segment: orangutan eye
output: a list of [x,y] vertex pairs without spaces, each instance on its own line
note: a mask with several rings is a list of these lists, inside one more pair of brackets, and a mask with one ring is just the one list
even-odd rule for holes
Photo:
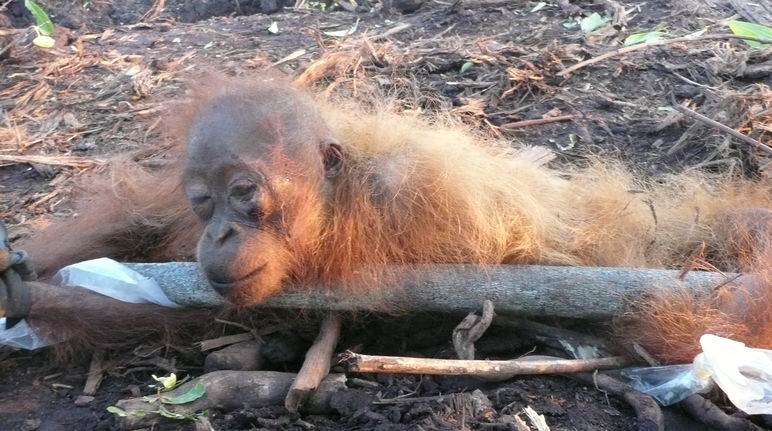
[[197,206],[203,205],[206,204],[211,201],[211,197],[207,195],[196,195],[198,196],[193,196],[189,197],[189,199],[192,205]]
[[244,201],[252,199],[256,191],[256,186],[253,184],[237,184],[231,188],[230,194],[233,198]]

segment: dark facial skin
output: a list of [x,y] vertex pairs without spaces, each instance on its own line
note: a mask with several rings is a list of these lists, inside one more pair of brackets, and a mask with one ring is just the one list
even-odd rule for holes
[[[270,105],[256,95],[229,94],[212,99],[204,105],[192,125],[189,134],[183,181],[191,207],[206,226],[198,246],[198,260],[212,287],[234,303],[245,305],[260,302],[280,289],[282,283],[291,273],[300,251],[298,244],[308,243],[302,238],[320,234],[319,216],[301,214],[325,207],[325,191],[339,169],[341,161],[340,146],[332,138],[312,105],[290,93],[278,95],[281,102]],[[272,103],[277,95],[269,94]]]

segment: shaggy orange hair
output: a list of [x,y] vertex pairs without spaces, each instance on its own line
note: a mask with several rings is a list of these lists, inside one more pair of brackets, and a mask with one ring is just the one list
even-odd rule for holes
[[[366,109],[351,100],[314,101],[325,124],[342,145],[347,160],[334,185],[329,214],[305,200],[285,203],[304,213],[306,222],[322,226],[317,237],[294,240],[291,276],[301,281],[349,285],[348,280],[366,278],[373,286],[384,287],[378,270],[389,264],[448,263],[505,263],[679,268],[701,243],[710,246],[713,264],[728,270],[753,270],[765,272],[753,297],[761,298],[725,312],[714,298],[694,298],[682,292],[660,292],[619,325],[625,338],[635,340],[666,361],[685,361],[694,355],[699,335],[708,331],[732,337],[756,347],[772,348],[772,332],[767,318],[772,301],[770,277],[770,224],[752,227],[752,219],[730,216],[743,210],[759,211],[772,221],[772,183],[768,180],[753,181],[732,176],[717,178],[690,172],[654,182],[636,178],[618,163],[597,161],[588,167],[561,172],[518,158],[510,143],[481,138],[440,116],[426,119],[381,109]],[[163,172],[152,174],[123,167],[110,188],[75,218],[47,229],[22,246],[28,249],[46,271],[75,260],[104,254],[123,256],[130,252],[158,260],[189,255],[201,228],[188,209],[178,181],[180,165],[174,161]],[[187,108],[174,108],[176,139],[180,144],[199,105],[227,94],[245,94],[267,104],[296,103],[282,99],[294,94],[282,80],[233,80],[218,76],[207,78],[207,89],[198,88]]]

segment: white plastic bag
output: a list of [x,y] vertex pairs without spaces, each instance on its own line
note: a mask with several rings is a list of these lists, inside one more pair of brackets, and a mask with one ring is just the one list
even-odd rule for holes
[[129,303],[152,303],[168,307],[177,307],[179,306],[170,300],[156,282],[143,276],[135,271],[109,258],[100,258],[70,265],[62,269],[53,276],[52,283],[62,286],[85,288],[104,295]]
[[[135,271],[109,258],[100,258],[70,265],[57,272],[52,279],[52,283],[65,287],[80,287],[129,303],[151,303],[168,307],[180,307],[170,300],[156,282],[143,276]],[[5,330],[5,319],[0,317],[0,344],[30,350],[45,347],[49,343],[33,331],[25,320],[21,321],[11,329]]]
[[743,343],[706,333],[699,339],[703,352],[697,355],[692,364],[628,369],[620,372],[621,376],[634,388],[650,395],[663,405],[669,405],[682,400],[693,394],[709,390],[713,383],[717,384],[735,406],[748,414],[772,414],[772,350],[757,349],[746,347]]
[[700,341],[703,351],[705,367],[712,372],[711,377],[725,393],[734,405],[748,414],[772,414],[772,350],[748,348],[743,343],[713,335],[707,334],[701,337]]

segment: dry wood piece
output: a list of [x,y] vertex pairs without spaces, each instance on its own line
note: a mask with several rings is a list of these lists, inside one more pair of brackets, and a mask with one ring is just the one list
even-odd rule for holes
[[599,350],[605,353],[609,353],[613,352],[613,348],[604,340],[598,337],[573,331],[568,329],[554,327],[522,318],[504,317],[499,316],[496,320],[497,325],[518,330],[523,335],[555,349],[564,350],[568,350],[568,348],[591,347],[595,350]]
[[727,414],[708,400],[698,394],[693,394],[678,404],[688,411],[693,418],[708,426],[727,431],[763,431],[762,427],[756,425],[747,419],[731,416]]
[[311,347],[306,354],[305,360],[285,399],[285,407],[292,413],[296,413],[309,396],[319,385],[329,372],[333,353],[339,339],[341,327],[340,317],[336,314],[330,314],[323,320],[319,334]]
[[663,414],[658,404],[651,396],[633,389],[621,382],[611,377],[600,374],[577,373],[566,376],[568,377],[596,387],[601,390],[622,398],[635,410],[638,423],[638,431],[664,431],[665,427]]
[[262,369],[265,360],[261,351],[264,345],[263,341],[253,340],[236,343],[211,353],[205,358],[204,369],[207,372],[218,370],[254,371]]
[[95,395],[100,385],[103,378],[103,368],[104,350],[98,350],[93,353],[86,382],[84,387],[83,394],[90,396]]
[[96,164],[100,164],[104,163],[103,161],[84,157],[72,156],[56,156],[34,155],[4,155],[0,154],[0,164],[5,163],[28,163],[48,165],[73,167],[82,169],[91,167]]
[[200,343],[200,349],[203,351],[211,350],[237,343],[253,340],[255,336],[251,333],[240,333],[216,338],[216,339],[205,340]]
[[727,133],[751,145],[755,148],[772,155],[772,147],[765,145],[760,142],[729,127],[692,110],[678,103],[673,103],[673,107],[678,111],[686,115],[703,123]]
[[500,126],[501,129],[509,130],[527,127],[531,126],[547,124],[555,122],[566,121],[572,120],[576,117],[573,115],[561,115],[563,116],[558,116],[528,120],[506,123]]
[[514,360],[456,360],[406,357],[375,356],[358,354],[348,352],[342,355],[341,361],[351,372],[378,373],[426,374],[435,375],[466,375],[501,378],[507,376],[539,374],[554,374],[584,372],[604,369],[619,368],[628,362],[622,357],[617,356],[604,358],[580,360],[558,359],[531,359],[527,357]]
[[475,313],[471,313],[464,318],[462,322],[453,329],[452,339],[456,353],[459,359],[468,360],[473,360],[475,356],[475,348],[474,344],[485,332],[490,326],[495,315],[493,303],[489,300],[484,300],[482,314],[480,317]]
[[[264,371],[216,371],[204,375],[182,385],[164,394],[170,397],[178,396],[186,393],[198,383],[203,383],[205,391],[203,396],[191,402],[177,405],[167,404],[163,406],[170,411],[180,414],[196,414],[208,409],[220,409],[226,411],[242,408],[256,408],[281,404],[297,374],[291,373]],[[124,423],[126,429],[135,429],[152,426],[163,418],[157,413],[136,414],[140,412],[155,412],[159,409],[157,403],[150,403],[143,397],[119,400],[117,406],[128,413]],[[323,409],[314,412],[329,408],[323,405],[332,393],[345,388],[345,377],[338,374],[328,376],[320,386],[320,391],[314,393],[308,406]]]
[[681,43],[712,40],[733,39],[750,40],[762,43],[772,43],[770,40],[732,34],[716,34],[697,37],[681,37],[672,39],[655,41],[624,47],[618,49],[578,63],[559,72],[555,75],[562,77],[566,76],[577,70],[602,61],[611,58],[623,55],[628,53],[653,47]]

